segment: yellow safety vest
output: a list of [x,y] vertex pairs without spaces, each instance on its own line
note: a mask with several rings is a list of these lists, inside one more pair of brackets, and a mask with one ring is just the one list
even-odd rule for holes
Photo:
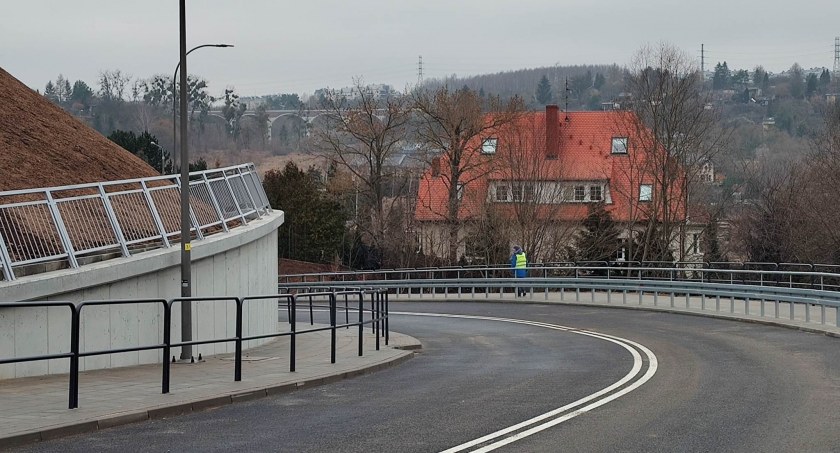
[[518,269],[525,269],[526,267],[526,261],[527,263],[525,252],[514,255],[516,256],[516,263],[515,268]]

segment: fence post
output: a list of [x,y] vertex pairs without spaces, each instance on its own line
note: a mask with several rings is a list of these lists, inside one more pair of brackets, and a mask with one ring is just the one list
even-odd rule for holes
[[329,311],[330,315],[331,335],[331,362],[332,364],[336,363],[336,316],[337,318],[336,309],[336,296],[334,291],[329,294]]
[[380,350],[380,325],[381,321],[380,304],[380,294],[377,290],[374,294],[375,302],[375,314],[374,312],[375,320],[374,324],[375,328],[375,337],[376,351]]
[[72,268],[78,268],[79,265],[75,255],[75,251],[73,247],[72,242],[62,218],[57,203],[52,196],[51,192],[48,189],[45,193],[48,201],[48,206],[58,233],[62,244],[68,257],[68,260]]
[[163,304],[164,308],[163,325],[164,325],[163,334],[163,340],[164,346],[162,349],[163,362],[162,360],[162,394],[168,394],[170,390],[170,371],[171,364],[170,360],[171,346],[171,301],[165,301]]
[[202,175],[203,180],[207,187],[209,196],[211,200],[214,209],[217,215],[220,220],[222,225],[225,232],[229,231],[225,217],[221,210],[212,187],[207,177],[206,173],[205,171]]
[[234,381],[241,381],[242,367],[242,349],[243,323],[242,319],[243,315],[243,307],[244,301],[238,297],[235,298],[236,310],[235,327],[236,331],[235,338],[235,372]]
[[0,266],[2,266],[5,280],[8,281],[14,281],[15,279],[14,273],[11,266],[11,259],[3,237],[2,233],[0,233]]
[[290,345],[290,372],[295,372],[296,334],[296,303],[297,295],[293,294],[291,298],[291,311],[292,315],[290,319],[291,328]]
[[[153,198],[146,184],[146,182],[141,180],[141,188],[148,207],[152,215],[155,225],[157,228],[161,238],[164,247],[169,248],[170,244],[168,237],[168,233],[160,217]],[[180,191],[180,185],[178,182],[179,189]]]
[[[250,191],[246,182],[243,174],[241,171],[241,166],[234,169],[239,179],[246,194],[251,202],[252,206],[258,217],[260,216],[259,209],[257,202],[254,198]],[[236,201],[236,197],[234,193],[234,198]]]
[[358,331],[359,329],[358,350],[358,355],[361,357],[363,354],[363,338],[364,334],[363,329],[363,325],[364,297],[364,291],[359,289],[359,307],[358,311],[359,323]]
[[70,368],[69,403],[69,409],[74,409],[78,408],[79,372],[79,365],[80,309],[74,304],[72,308],[71,319],[71,346]]
[[131,255],[127,247],[125,238],[114,211],[107,193],[104,188],[103,184],[99,183],[98,186],[100,196],[108,218],[116,238],[119,243],[123,256],[127,257]]
[[[388,316],[389,308],[389,295],[386,288],[383,293],[384,299],[384,315],[385,345],[388,346],[389,344],[389,314]],[[823,317],[824,319],[824,314]]]

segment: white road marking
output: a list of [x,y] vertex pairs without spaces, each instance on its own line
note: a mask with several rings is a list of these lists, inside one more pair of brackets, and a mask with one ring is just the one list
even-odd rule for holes
[[[501,438],[501,439],[472,451],[487,452],[527,437],[571,419],[623,396],[641,386],[652,378],[658,367],[657,358],[648,348],[638,343],[620,337],[546,323],[516,319],[464,315],[406,312],[392,312],[388,314],[472,319],[516,323],[569,332],[608,341],[621,346],[631,353],[634,362],[630,372],[617,382],[597,392],[561,407],[495,432],[443,451],[442,453],[455,453]],[[638,376],[643,366],[642,357],[633,346],[643,352],[649,363],[647,371],[637,380],[619,391],[612,393]],[[588,404],[563,415],[567,411],[587,403]],[[518,431],[529,426],[528,430]]]

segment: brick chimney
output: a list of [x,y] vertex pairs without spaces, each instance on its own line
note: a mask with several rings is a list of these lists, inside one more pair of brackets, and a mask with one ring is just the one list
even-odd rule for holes
[[433,157],[431,165],[432,177],[436,177],[440,176],[440,157]]
[[559,106],[550,104],[546,106],[546,112],[545,116],[546,120],[546,125],[545,129],[546,137],[546,158],[551,159],[557,158],[559,154]]

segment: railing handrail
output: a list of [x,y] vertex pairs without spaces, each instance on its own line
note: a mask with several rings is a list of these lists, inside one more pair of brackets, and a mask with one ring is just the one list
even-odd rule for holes
[[[15,267],[65,260],[72,269],[80,267],[79,258],[110,250],[123,257],[132,256],[132,248],[142,243],[145,248],[168,248],[180,238],[180,194],[181,186],[180,175],[163,175],[152,177],[0,192],[0,277],[8,281],[15,280]],[[190,230],[194,232],[197,241],[240,224],[245,224],[270,212],[271,208],[253,162],[190,173]],[[89,191],[80,195],[72,194],[78,191]],[[108,191],[115,186],[118,190]]]
[[[706,274],[729,274],[784,276],[835,278],[840,280],[840,273],[808,271],[772,270],[752,269],[724,269],[708,267],[708,263],[696,263],[707,265],[702,267],[664,267],[632,266],[601,266],[593,265],[557,266],[539,263],[527,265],[530,271],[549,271],[554,270],[566,272],[578,270],[593,271],[606,271],[614,273],[662,272],[705,275]],[[512,271],[511,267],[507,265],[493,265],[475,268],[449,267],[437,267],[418,269],[391,269],[352,271],[338,271],[315,273],[285,274],[279,276],[278,283],[285,283],[294,278],[317,278],[321,279],[329,277],[368,275],[407,275],[431,272],[450,272],[455,273]]]
[[[0,358],[0,365],[66,358],[70,360],[69,384],[69,409],[78,408],[79,378],[79,358],[84,357],[116,353],[152,350],[162,350],[162,362],[161,392],[166,395],[170,389],[170,348],[195,344],[208,344],[235,342],[234,363],[234,381],[242,381],[242,345],[243,341],[290,336],[290,372],[296,372],[296,336],[326,330],[331,330],[331,363],[336,363],[336,329],[359,326],[358,355],[363,356],[363,327],[369,324],[376,335],[376,350],[380,349],[380,335],[385,338],[385,345],[389,344],[388,294],[380,290],[323,291],[299,296],[294,294],[279,294],[239,297],[195,297],[166,299],[131,299],[83,301],[79,303],[60,301],[0,302],[0,310],[8,308],[68,307],[71,311],[70,322],[70,352],[65,352],[22,357]],[[80,351],[81,319],[83,308],[87,306],[120,305],[126,304],[161,304],[163,308],[163,339],[161,343],[90,351]],[[236,315],[234,321],[235,335],[230,337],[182,342],[173,342],[171,338],[173,305],[187,301],[199,303],[225,301],[234,302]],[[288,305],[290,331],[244,336],[243,331],[243,307],[246,302],[255,300],[279,300],[285,300]],[[329,298],[330,323],[328,327],[303,330],[296,330],[296,306],[298,297],[310,297],[310,317],[312,312],[312,296]],[[337,323],[337,295],[359,295],[359,304],[357,309],[359,316],[357,322],[349,322],[350,305],[345,305],[348,320],[342,324]],[[367,295],[371,296],[371,309],[363,307]],[[371,315],[365,320],[365,312]]]

